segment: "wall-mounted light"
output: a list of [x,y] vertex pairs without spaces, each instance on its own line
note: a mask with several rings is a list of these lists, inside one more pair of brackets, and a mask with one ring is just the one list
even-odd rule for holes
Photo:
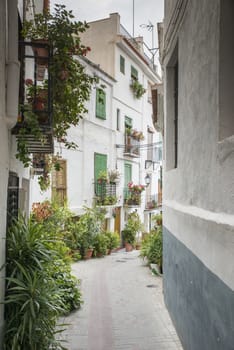
[[145,180],[145,184],[147,188],[151,182],[151,178],[149,174],[147,174],[144,179]]

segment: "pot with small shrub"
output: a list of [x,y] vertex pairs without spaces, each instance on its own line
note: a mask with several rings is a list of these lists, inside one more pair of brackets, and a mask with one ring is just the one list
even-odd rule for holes
[[104,234],[106,236],[107,240],[107,254],[110,254],[112,250],[120,246],[120,238],[118,232],[105,231]]
[[102,233],[100,233],[96,235],[93,240],[93,245],[94,249],[93,254],[95,257],[104,257],[102,256],[106,255],[107,247],[107,237]]
[[129,252],[133,250],[134,245],[136,236],[136,232],[130,228],[127,228],[127,227],[123,230],[122,231],[123,239],[125,246],[126,251]]

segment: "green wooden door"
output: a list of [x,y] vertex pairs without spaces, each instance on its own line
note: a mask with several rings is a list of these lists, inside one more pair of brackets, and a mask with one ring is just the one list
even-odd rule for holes
[[104,183],[101,184],[97,182],[97,180],[101,171],[107,171],[107,155],[103,154],[95,153],[94,160],[94,174],[95,188],[95,192],[96,196],[98,196],[100,201],[104,200],[104,199],[106,192],[106,184]]
[[125,163],[124,166],[124,198],[125,200],[128,195],[128,183],[132,181],[132,165],[128,163]]
[[96,183],[98,176],[101,170],[102,171],[107,171],[107,155],[103,154],[95,153],[94,158],[94,178]]

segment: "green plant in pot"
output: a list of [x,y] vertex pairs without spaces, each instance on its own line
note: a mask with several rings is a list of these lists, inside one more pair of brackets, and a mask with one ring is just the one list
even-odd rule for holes
[[99,184],[103,183],[107,183],[108,179],[108,174],[106,170],[101,170],[98,174],[97,181]]
[[93,245],[94,249],[93,254],[95,257],[104,257],[102,256],[106,255],[108,239],[107,238],[103,233],[98,233],[100,234],[95,235],[93,241]]
[[134,242],[135,244],[136,234],[135,230],[126,227],[123,231],[122,229],[123,240],[125,244],[126,251],[130,251],[133,250]]
[[143,85],[139,83],[140,82],[136,79],[133,79],[130,85],[131,88],[133,92],[135,98],[140,99],[146,91],[146,89],[144,89]]
[[143,225],[140,219],[140,218],[139,214],[135,211],[131,213],[130,213],[128,217],[127,222],[123,231],[122,230],[123,238],[125,245],[126,251],[131,251],[136,241],[137,234],[139,234],[143,229]]
[[110,254],[112,250],[118,247],[119,247],[120,243],[120,238],[118,232],[106,231],[105,230],[104,234],[107,238],[107,246],[108,254]]
[[118,170],[110,170],[108,173],[109,182],[112,184],[116,184],[119,180],[120,176],[120,174]]

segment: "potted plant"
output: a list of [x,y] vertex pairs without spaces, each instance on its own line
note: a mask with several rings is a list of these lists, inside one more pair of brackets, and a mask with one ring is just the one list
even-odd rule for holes
[[146,91],[146,89],[144,89],[143,85],[139,83],[140,82],[136,79],[132,79],[130,86],[133,92],[135,98],[140,99]]
[[99,184],[106,183],[107,183],[108,179],[108,175],[106,170],[103,170],[99,172],[98,175],[97,181]]
[[138,141],[140,141],[144,140],[144,136],[142,131],[138,131],[135,129],[133,129],[131,133],[132,138]]
[[120,175],[120,174],[118,170],[111,170],[108,172],[108,176],[110,184],[115,184],[119,181]]
[[123,230],[122,231],[123,239],[125,246],[126,251],[129,252],[133,250],[134,245],[136,236],[136,232],[130,228],[127,228],[127,227]]
[[118,247],[119,247],[120,243],[120,238],[118,233],[117,232],[105,231],[104,234],[107,238],[107,254],[110,254],[112,250]]
[[93,255],[97,257],[104,257],[102,256],[106,255],[107,247],[107,237],[102,233],[98,233],[100,234],[95,235],[93,241],[93,249],[94,247]]
[[143,227],[139,215],[135,210],[134,212],[130,213],[125,227],[123,231],[122,230],[123,235],[123,239],[125,243],[126,252],[127,251],[131,251],[133,248],[136,238],[137,234],[138,234],[142,231]]
[[155,221],[157,226],[162,226],[162,214],[155,214],[152,219]]

